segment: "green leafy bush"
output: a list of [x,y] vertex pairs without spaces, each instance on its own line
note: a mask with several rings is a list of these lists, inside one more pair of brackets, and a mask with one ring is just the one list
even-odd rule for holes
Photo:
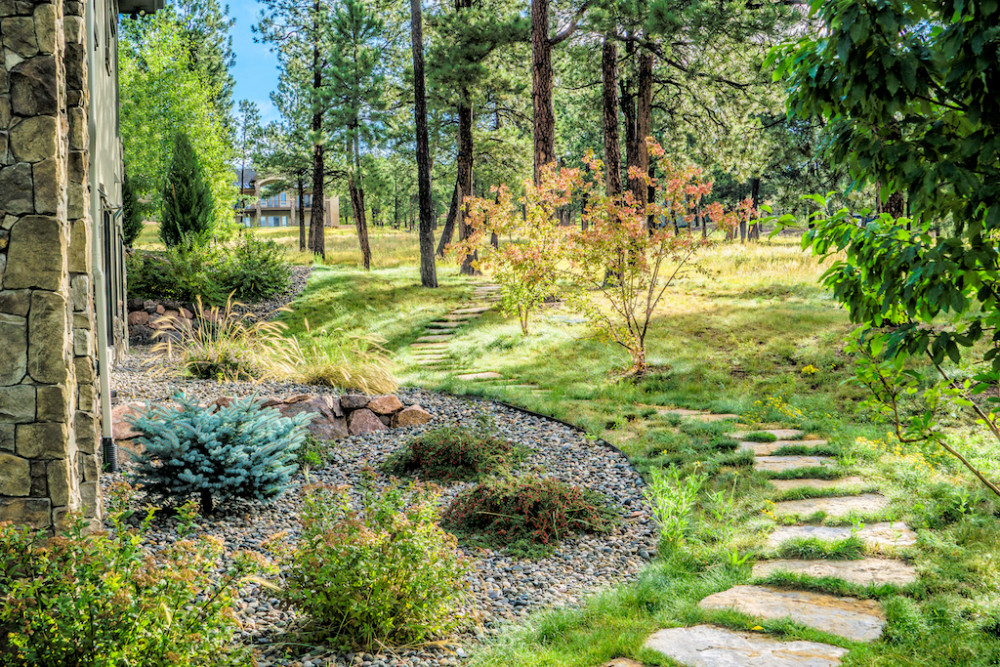
[[128,292],[129,298],[156,299],[171,299],[193,303],[199,296],[208,305],[222,305],[230,294],[240,301],[257,302],[269,298],[287,289],[290,284],[291,270],[284,256],[285,250],[272,240],[260,240],[250,233],[245,233],[232,245],[198,242],[186,237],[163,252],[133,252],[127,257]]
[[251,553],[224,559],[222,542],[206,538],[178,540],[159,550],[146,550],[142,539],[152,517],[149,513],[138,531],[130,530],[116,518],[114,532],[84,534],[82,519],[66,534],[52,539],[25,526],[0,525],[0,664],[12,667],[47,665],[114,667],[129,665],[194,667],[204,665],[246,665],[252,658],[232,641],[239,625],[233,614],[234,597],[240,582],[263,566]]
[[503,548],[517,555],[536,557],[549,554],[563,537],[578,533],[604,533],[610,531],[616,519],[616,514],[603,495],[585,488],[571,485],[553,478],[532,475],[520,478],[505,477],[488,479],[462,492],[452,501],[443,516],[443,525],[459,532],[476,542]]
[[285,258],[285,249],[273,240],[261,240],[251,233],[243,233],[231,250],[224,275],[220,279],[226,290],[241,301],[252,302],[262,301],[287,289],[290,284],[291,270]]
[[363,491],[360,509],[352,509],[347,490],[316,486],[306,491],[302,516],[303,531],[296,546],[287,552],[275,545],[286,561],[284,600],[309,617],[309,630],[316,636],[339,643],[342,647],[416,643],[447,634],[463,621],[461,610],[467,587],[465,577],[470,568],[456,548],[455,538],[438,527],[437,493],[426,486],[392,486],[379,493],[367,486]]
[[383,463],[382,468],[387,473],[397,475],[418,475],[422,478],[448,482],[477,480],[489,475],[511,470],[526,457],[529,450],[504,439],[493,436],[481,425],[474,427],[464,427],[450,425],[427,431],[415,437],[398,449]]
[[296,468],[295,453],[306,437],[305,427],[311,416],[306,412],[287,419],[274,408],[261,409],[254,397],[235,400],[227,407],[201,407],[181,393],[173,396],[177,405],[153,405],[143,414],[128,421],[143,434],[139,439],[145,450],[137,456],[138,466],[135,474],[147,490],[169,498],[183,498],[195,493],[199,496],[203,514],[211,513],[214,499],[244,498],[261,499],[273,497],[283,492]]

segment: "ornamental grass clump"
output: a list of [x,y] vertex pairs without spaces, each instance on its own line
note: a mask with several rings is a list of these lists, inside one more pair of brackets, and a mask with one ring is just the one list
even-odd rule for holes
[[113,532],[84,533],[85,521],[79,519],[66,534],[53,538],[29,527],[0,523],[0,666],[21,667],[48,665],[111,667],[130,665],[193,667],[204,665],[251,665],[253,657],[235,641],[239,627],[233,605],[241,582],[268,567],[258,555],[244,552],[225,555],[222,540],[206,537],[190,538],[180,529],[176,540],[156,550],[146,549],[145,538],[152,516],[151,510],[136,530],[122,523],[121,515],[112,516]]
[[421,478],[445,482],[474,481],[486,476],[513,470],[526,457],[530,449],[492,435],[481,425],[474,427],[461,427],[453,424],[425,432],[415,437],[394,452],[382,465],[382,470],[390,474],[404,476],[416,475]]
[[359,507],[353,507],[347,489],[316,486],[306,489],[301,517],[303,529],[298,541],[291,548],[279,541],[271,545],[285,563],[285,587],[279,594],[286,602],[307,617],[306,635],[345,648],[367,648],[386,645],[410,645],[442,637],[465,622],[463,607],[468,587],[466,577],[471,568],[458,550],[455,538],[438,527],[438,494],[431,486],[394,484],[380,492],[365,485]]
[[296,373],[303,360],[302,353],[295,338],[283,336],[287,326],[277,321],[253,320],[239,312],[240,303],[233,300],[231,295],[224,308],[205,308],[199,296],[195,306],[196,321],[171,316],[155,335],[159,342],[151,348],[154,355],[171,362],[176,362],[188,375],[201,379],[224,381],[258,381],[288,378]]
[[531,475],[522,478],[502,477],[488,479],[460,493],[444,512],[442,523],[445,527],[456,531],[476,543],[502,548],[517,556],[538,557],[550,554],[562,538],[579,533],[608,533],[616,522],[617,513],[602,494],[549,477]]
[[169,499],[185,499],[193,494],[199,497],[203,514],[211,513],[216,500],[239,498],[263,500],[282,494],[296,469],[296,452],[307,436],[306,426],[312,416],[308,412],[285,418],[274,408],[260,408],[257,399],[252,397],[236,400],[226,407],[201,407],[181,393],[174,395],[175,405],[153,405],[143,414],[128,421],[143,434],[137,441],[143,445],[143,452],[136,456],[138,464],[135,474],[146,490]]

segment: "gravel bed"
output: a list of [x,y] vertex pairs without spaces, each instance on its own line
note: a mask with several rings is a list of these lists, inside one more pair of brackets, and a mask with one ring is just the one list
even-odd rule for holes
[[[490,414],[500,435],[534,449],[524,467],[603,493],[620,509],[621,523],[608,535],[585,535],[564,540],[552,556],[538,560],[520,560],[490,549],[470,549],[465,552],[474,564],[468,613],[481,619],[481,624],[457,639],[467,648],[427,648],[377,654],[327,652],[319,646],[287,658],[282,631],[296,627],[295,613],[281,608],[269,593],[251,584],[241,596],[240,613],[244,626],[242,641],[258,648],[260,665],[311,665],[430,666],[461,664],[469,646],[506,623],[543,608],[578,604],[584,595],[632,580],[656,551],[656,530],[641,492],[642,480],[622,454],[588,440],[576,430],[547,419],[527,415],[492,402],[461,398],[423,390],[404,389],[396,393],[405,404],[419,403],[435,417],[425,426],[395,429],[337,440],[331,462],[310,474],[311,481],[357,486],[364,468],[376,466],[413,434],[450,422],[470,423],[483,412]],[[261,542],[280,530],[296,536],[300,528],[296,518],[303,478],[300,474],[289,491],[269,503],[233,502],[221,507],[214,518],[199,520],[202,531],[224,538],[229,549],[261,550]],[[324,393],[322,388],[280,383],[257,385],[152,379],[142,372],[149,362],[133,355],[114,374],[113,381],[120,400],[166,398],[179,386],[207,401],[222,395]],[[172,541],[172,520],[164,519],[154,524],[153,544]],[[442,503],[448,503],[466,484],[455,484],[443,489]],[[107,475],[106,483],[121,475]]]

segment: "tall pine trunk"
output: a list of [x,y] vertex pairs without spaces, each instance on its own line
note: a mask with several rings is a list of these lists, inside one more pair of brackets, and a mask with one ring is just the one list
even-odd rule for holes
[[607,195],[612,196],[620,194],[623,186],[622,181],[618,111],[618,92],[617,47],[611,35],[605,35],[602,53],[603,127]]
[[629,39],[626,43],[626,64],[627,72],[620,80],[620,105],[622,112],[625,131],[626,165],[626,180],[628,188],[637,202],[642,201],[645,194],[645,189],[640,179],[632,177],[632,167],[638,168],[640,164],[635,84],[635,43]]
[[307,247],[306,243],[307,241],[304,217],[304,178],[300,175],[297,179],[297,212],[299,228],[299,248],[300,252],[305,252]]
[[437,255],[444,257],[446,247],[452,240],[458,208],[458,202],[461,198],[458,190],[458,186],[456,181],[449,209],[441,234],[437,248]]
[[350,136],[348,142],[352,164],[348,176],[349,195],[350,195],[357,234],[362,255],[363,267],[366,271],[370,270],[371,258],[371,252],[369,240],[364,197],[363,183],[360,163],[359,146],[357,135],[357,123],[352,123],[349,128]]
[[[636,125],[637,157],[639,170],[643,173],[652,176],[647,141],[651,134],[651,123],[653,83],[653,55],[643,51],[639,57],[638,82],[636,109]],[[648,190],[640,181],[640,195],[638,199],[644,206],[648,201]]]
[[758,221],[759,217],[760,197],[760,190],[761,180],[758,176],[751,179],[751,191],[752,205],[755,212],[755,219],[749,231],[749,240],[758,240],[760,235],[760,225]]
[[[314,254],[319,254],[325,261],[324,210],[325,197],[324,184],[325,172],[324,145],[318,141],[313,146],[313,171],[312,202],[308,244],[309,248]],[[313,4],[314,36],[312,57],[313,77],[313,94],[318,98],[323,85],[319,39],[320,0],[314,0]],[[314,108],[311,125],[314,135],[319,136],[323,128],[323,114],[318,104]]]
[[532,0],[531,7],[532,79],[534,165],[534,181],[537,185],[540,181],[542,167],[555,161],[555,125],[553,99],[554,80],[552,61],[552,46],[549,36],[549,0]]
[[[459,128],[459,146],[457,164],[457,191],[462,195],[458,202],[456,218],[459,226],[459,238],[463,240],[469,237],[472,233],[465,198],[473,195],[473,111],[471,105],[464,99],[458,106]],[[472,263],[477,258],[475,251],[463,258],[460,270],[461,275],[474,275],[478,273]],[[468,91],[462,90],[463,97]]]

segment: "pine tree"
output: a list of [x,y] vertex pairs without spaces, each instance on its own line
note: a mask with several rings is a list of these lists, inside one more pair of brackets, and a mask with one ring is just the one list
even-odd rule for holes
[[143,224],[135,185],[126,172],[123,182],[122,190],[123,240],[126,247],[131,248],[142,230]]
[[175,246],[185,239],[200,241],[206,240],[211,227],[212,213],[212,200],[209,188],[203,177],[202,170],[187,134],[177,133],[174,139],[174,150],[164,190],[161,217],[161,238],[166,246]]

